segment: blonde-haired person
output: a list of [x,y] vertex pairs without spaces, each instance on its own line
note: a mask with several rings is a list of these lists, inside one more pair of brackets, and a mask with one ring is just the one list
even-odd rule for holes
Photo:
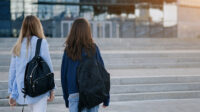
[[53,90],[39,96],[35,97],[26,96],[25,100],[24,98],[24,94],[22,92],[22,88],[24,88],[24,77],[26,65],[34,56],[35,54],[37,39],[42,38],[41,48],[40,53],[40,55],[47,63],[52,72],[53,72],[52,62],[51,62],[48,45],[47,41],[45,38],[40,20],[35,16],[30,15],[30,16],[25,17],[23,21],[19,37],[16,43],[13,48],[9,72],[9,81],[8,86],[9,84],[8,91],[9,95],[10,93],[9,102],[10,106],[15,106],[17,101],[18,104],[27,104],[30,108],[31,112],[46,112],[47,104],[47,100],[52,102],[54,98],[54,94]]

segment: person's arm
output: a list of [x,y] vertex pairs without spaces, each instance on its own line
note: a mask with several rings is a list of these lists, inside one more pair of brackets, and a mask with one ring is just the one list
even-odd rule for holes
[[[46,39],[42,39],[41,47],[40,52],[41,56],[48,65],[52,73],[54,72],[51,59],[49,51],[49,47],[48,43]],[[49,91],[49,97],[48,101],[51,102],[49,101],[53,101],[54,97],[54,91],[56,88],[56,83],[55,86],[52,90]]]
[[[98,47],[96,45],[96,58],[105,68],[104,64],[103,59],[102,59],[100,51]],[[110,93],[108,97],[103,103],[104,106],[109,106],[110,98]]]
[[63,94],[63,99],[64,97],[66,107],[68,108],[69,106],[68,96],[69,96],[68,92],[67,77],[67,64],[68,66],[67,62],[66,53],[64,52],[62,60],[61,69],[61,82]]
[[10,66],[9,71],[9,76],[8,81],[9,79],[8,84],[8,92],[11,96],[13,90],[14,90],[13,86],[16,76],[16,57],[12,55],[11,58]]
[[11,93],[10,98],[14,99],[15,100],[16,100],[19,94],[18,93],[17,87],[16,78],[13,83],[13,87],[11,88],[13,88]]
[[[42,39],[41,50],[40,49],[41,56],[48,65],[52,73],[54,72],[51,59],[49,51],[49,46],[46,39]],[[53,91],[56,87],[56,84],[54,88]]]
[[17,86],[16,81],[16,58],[17,57],[13,56],[12,55],[11,60],[9,71],[9,75],[8,88],[9,98],[9,102],[10,106],[15,106],[16,104],[16,100],[18,96]]
[[53,72],[54,72],[51,59],[49,51],[49,47],[48,43],[46,39],[42,39],[41,47],[40,54],[41,52],[41,56],[48,65],[52,73]]
[[96,58],[104,67],[104,63],[102,58],[101,55],[99,48],[96,46]]
[[110,93],[108,97],[103,103],[104,106],[109,106],[110,98]]

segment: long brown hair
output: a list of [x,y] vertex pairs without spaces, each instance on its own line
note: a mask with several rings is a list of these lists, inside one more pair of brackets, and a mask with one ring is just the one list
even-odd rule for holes
[[26,36],[27,40],[27,52],[28,54],[28,49],[30,42],[30,40],[32,36],[37,36],[39,38],[45,38],[43,31],[43,28],[39,19],[35,16],[30,15],[30,16],[25,17],[25,19],[23,21],[19,36],[17,41],[12,51],[15,56],[20,56],[21,44],[23,40],[23,38],[25,38]]
[[75,20],[73,24],[70,32],[65,43],[66,45],[65,50],[67,53],[68,57],[75,61],[76,60],[80,60],[81,58],[83,47],[84,49],[84,50],[88,56],[92,56],[95,52],[95,44],[92,38],[92,36],[89,22],[85,19],[83,18],[79,18]]

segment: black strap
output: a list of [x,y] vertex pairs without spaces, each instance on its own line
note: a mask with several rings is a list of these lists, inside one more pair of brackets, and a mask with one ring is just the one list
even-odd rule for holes
[[22,108],[22,112],[24,112],[25,101],[26,95],[24,93],[24,103]]
[[42,39],[38,39],[37,42],[35,53],[35,56],[39,56],[40,50]]

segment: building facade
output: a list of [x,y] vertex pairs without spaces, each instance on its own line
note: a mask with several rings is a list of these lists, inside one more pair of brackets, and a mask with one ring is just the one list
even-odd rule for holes
[[8,1],[3,1],[5,0],[1,1],[0,2],[0,25],[1,23],[0,28],[0,36],[1,36],[5,37],[10,36],[11,32],[11,23],[10,19],[11,21],[10,6],[10,2]]
[[[8,13],[4,13],[4,11],[0,11],[0,14],[6,16],[1,16],[0,21],[2,24],[6,19],[8,23],[4,27],[0,28],[0,37],[17,37],[24,17],[28,15],[35,15],[39,17],[43,25],[45,31],[45,35],[49,37],[66,37],[68,34],[73,20],[79,17],[84,17],[90,21],[93,34],[93,37],[102,37],[115,38],[119,37],[124,38],[153,37],[165,37],[169,38],[174,37],[195,37],[199,36],[198,30],[200,25],[197,25],[200,21],[199,17],[194,14],[200,13],[199,9],[200,3],[196,0],[155,0],[1,0],[0,5],[5,6],[0,8],[5,11]],[[185,14],[189,14],[189,16],[185,16]],[[191,22],[191,17],[193,17]]]
[[178,30],[177,34],[178,32],[178,37],[181,38],[200,37],[200,31],[199,33],[200,25],[200,1],[198,0],[180,0],[178,3]]

